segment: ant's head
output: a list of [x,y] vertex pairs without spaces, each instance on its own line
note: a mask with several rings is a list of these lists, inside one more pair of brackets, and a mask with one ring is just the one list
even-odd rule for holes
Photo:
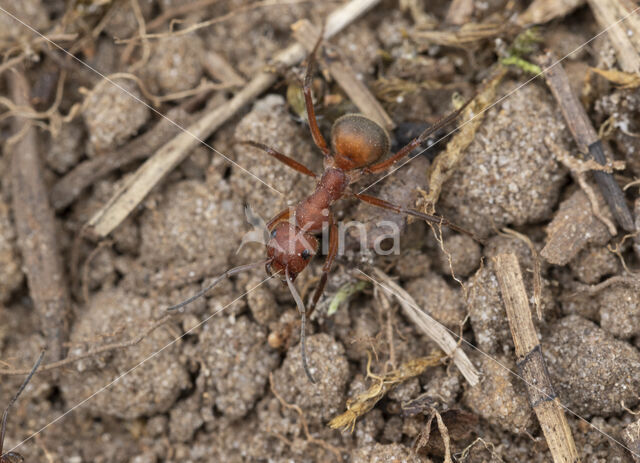
[[360,114],[347,114],[336,120],[332,127],[331,138],[335,159],[336,166],[345,170],[364,167],[376,161],[386,154],[390,148],[390,140],[386,130],[372,120]]
[[276,272],[283,276],[288,272],[292,282],[300,272],[304,270],[318,250],[318,241],[313,235],[305,233],[294,225],[288,222],[281,222],[272,230],[269,242],[267,244],[267,254],[271,260],[267,265],[268,272]]

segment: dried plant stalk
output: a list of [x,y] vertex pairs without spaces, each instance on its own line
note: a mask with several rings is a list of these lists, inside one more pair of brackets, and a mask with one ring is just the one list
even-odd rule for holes
[[[568,77],[562,66],[550,52],[536,60],[545,70],[545,80],[558,104],[576,143],[586,159],[593,159],[601,165],[606,165],[608,157],[605,153],[605,147],[599,138],[584,108],[572,91],[570,86]],[[624,230],[631,232],[635,231],[632,215],[628,208],[622,190],[615,180],[612,174],[601,171],[594,171],[593,175],[612,213],[616,220]]]
[[541,266],[540,257],[532,241],[527,235],[520,233],[515,230],[506,227],[501,231],[507,234],[521,240],[528,246],[533,260],[533,299],[539,321],[542,320],[541,304],[542,296],[542,289]]
[[397,284],[387,275],[379,269],[375,269],[375,273],[380,280],[380,282],[368,277],[374,282],[381,286],[384,290],[396,297],[403,309],[405,313],[414,323],[448,355],[452,357],[454,363],[472,387],[479,383],[479,374],[465,353],[460,347],[451,334],[444,326],[423,311],[417,304],[410,294]]
[[[627,72],[636,73],[640,72],[640,20],[634,12],[639,7],[629,0],[588,0],[588,3],[595,16],[596,20],[601,28],[606,28],[608,36],[614,48],[618,59],[618,63],[623,71]],[[624,21],[619,21],[625,17]]]
[[329,422],[329,426],[333,429],[343,429],[353,431],[357,419],[365,414],[373,408],[377,402],[383,398],[391,389],[405,381],[419,375],[429,367],[438,365],[444,356],[441,352],[426,357],[422,357],[411,360],[403,364],[397,369],[382,376],[376,375],[370,372],[371,356],[369,353],[367,368],[367,377],[374,379],[374,383],[365,391],[359,394],[353,399],[347,401],[347,410],[342,414],[334,418]]
[[417,31],[411,33],[411,38],[421,44],[430,45],[438,45],[461,48],[466,48],[479,45],[480,41],[493,38],[514,32],[518,29],[515,26],[498,23],[468,23],[458,27],[454,27],[449,29]]
[[565,16],[577,8],[585,3],[585,0],[534,0],[528,7],[517,19],[517,24],[524,26],[534,24],[542,24],[550,21],[556,18]]
[[[63,344],[66,340],[67,332],[66,327],[70,301],[64,268],[58,246],[59,240],[57,233],[54,212],[50,205],[38,148],[36,129],[28,118],[16,116],[13,125],[14,131],[21,135],[15,144],[7,143],[7,152],[12,153],[11,165],[12,208],[15,219],[19,245],[22,255],[29,286],[29,291],[49,347],[51,359],[58,360],[63,356]],[[29,106],[29,84],[23,72],[17,70],[8,74],[8,81],[14,103],[19,106]]]
[[520,374],[526,383],[530,403],[537,416],[555,463],[574,463],[580,461],[571,432],[562,408],[551,383],[533,322],[520,267],[514,253],[502,253],[495,258],[497,276],[514,342]]

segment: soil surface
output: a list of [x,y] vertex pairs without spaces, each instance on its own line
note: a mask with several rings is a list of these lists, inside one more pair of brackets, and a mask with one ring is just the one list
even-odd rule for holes
[[[272,65],[273,56],[294,42],[290,25],[303,18],[319,26],[342,2],[255,2],[247,0],[0,0],[0,6],[52,39],[87,64],[75,61],[0,10],[0,47],[11,70],[1,66],[0,253],[0,406],[7,404],[27,375],[3,375],[3,369],[30,369],[42,348],[54,342],[34,296],[35,269],[28,266],[30,236],[21,236],[15,220],[33,198],[14,196],[12,166],[22,154],[20,137],[34,136],[42,169],[32,174],[50,193],[57,249],[36,250],[45,258],[60,259],[65,274],[48,276],[69,288],[68,310],[57,315],[66,333],[61,345],[64,358],[84,357],[54,369],[45,366],[59,359],[48,357],[10,411],[4,447],[33,462],[431,462],[545,462],[553,460],[521,376],[493,258],[508,251],[518,257],[548,372],[583,462],[640,462],[640,422],[635,411],[640,401],[640,240],[618,225],[590,172],[580,172],[559,158],[560,151],[577,161],[584,159],[544,78],[533,79],[528,67],[547,48],[564,57],[602,30],[588,4],[580,1],[383,1],[328,42],[311,82],[320,128],[328,140],[334,119],[358,109],[327,70],[330,62],[342,62],[374,94],[397,128],[390,133],[393,150],[479,92],[500,66],[509,66],[490,104],[443,185],[434,210],[473,235],[434,226],[346,198],[332,208],[338,221],[347,228],[324,294],[307,325],[306,347],[313,385],[303,371],[297,304],[285,284],[265,275],[263,265],[233,276],[156,327],[168,307],[192,296],[229,268],[266,259],[261,224],[312,193],[316,182],[241,141],[252,140],[269,146],[320,173],[323,155],[311,138],[299,85],[306,63],[287,68]],[[607,153],[625,166],[611,174],[621,187],[640,177],[640,98],[637,84],[623,89],[588,69],[620,70],[616,47],[604,33],[562,61],[571,85],[603,139]],[[277,83],[229,120],[155,186],[129,217],[101,243],[82,233],[87,223],[136,172],[143,162],[179,133],[160,114],[187,126],[226,102],[264,68],[278,74]],[[480,373],[480,382],[472,387],[449,359],[395,385],[348,430],[332,429],[327,424],[385,374],[439,349],[403,312],[398,302],[362,275],[374,275],[374,268],[383,270],[410,294],[420,307],[448,329]],[[366,191],[414,210],[423,206],[435,157],[447,150],[448,136]],[[323,255],[318,255],[294,283],[308,302],[322,272]],[[13,105],[13,72],[27,78],[30,109]],[[637,182],[623,192],[631,211],[640,216]],[[519,19],[544,10],[535,34]],[[385,249],[386,226],[399,231],[397,247]],[[170,26],[177,31],[216,18],[189,34],[172,36]],[[26,116],[33,129],[17,132],[17,116]],[[352,188],[357,192],[377,179],[368,175]]]

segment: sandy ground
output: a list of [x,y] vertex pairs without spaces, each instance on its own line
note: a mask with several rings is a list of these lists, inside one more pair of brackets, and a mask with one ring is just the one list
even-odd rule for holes
[[[632,412],[640,400],[640,296],[637,273],[640,244],[617,226],[590,174],[585,175],[593,201],[548,143],[576,158],[582,157],[553,96],[541,78],[519,88],[531,75],[511,65],[461,159],[443,186],[435,211],[473,233],[476,238],[442,228],[443,245],[427,224],[346,199],[333,208],[339,222],[359,221],[369,237],[362,249],[351,229],[330,275],[327,288],[307,328],[309,361],[318,384],[310,384],[302,369],[297,307],[287,287],[258,268],[232,277],[137,342],[36,374],[8,416],[5,452],[29,437],[16,451],[32,462],[221,462],[266,461],[440,462],[448,457],[434,411],[448,430],[453,462],[547,462],[552,458],[519,372],[493,258],[508,251],[519,258],[550,380],[565,410],[580,458],[585,462],[631,462],[640,457],[637,417]],[[194,294],[227,268],[264,259],[264,246],[253,242],[238,250],[243,236],[252,229],[245,216],[246,204],[264,220],[311,194],[315,182],[236,140],[261,141],[320,173],[323,157],[310,138],[297,86],[305,65],[277,70],[279,81],[205,141],[236,164],[201,145],[152,190],[104,244],[77,238],[82,228],[149,156],[179,132],[148,108],[79,63],[37,42],[29,31],[0,12],[0,46],[17,57],[32,90],[30,102],[38,112],[57,104],[36,129],[43,181],[55,210],[55,236],[70,294],[69,313],[60,315],[67,334],[62,347],[67,357],[139,337],[171,305]],[[115,80],[130,93],[187,126],[202,112],[221,105],[291,42],[290,24],[305,17],[317,25],[341,2],[320,2],[262,6],[243,0],[202,2],[198,9],[180,13],[189,0],[27,1],[0,3],[38,30],[77,35],[60,43],[103,74],[130,73]],[[325,69],[326,59],[343,60],[378,99],[398,128],[391,135],[394,150],[407,141],[409,128],[420,130],[454,108],[454,93],[470,98],[503,58],[513,55],[518,21],[528,1],[455,1],[459,9],[452,17],[449,2],[385,1],[331,40],[312,82],[321,130],[328,139],[333,120],[357,109]],[[51,338],[29,289],[24,239],[18,236],[12,178],[12,117],[0,119],[0,369],[29,368]],[[398,383],[348,431],[330,429],[327,423],[380,376],[438,349],[379,286],[365,283],[332,314],[327,313],[338,292],[372,274],[380,268],[407,290],[421,308],[465,341],[461,346],[481,374],[481,382],[473,388],[448,360]],[[588,68],[617,69],[616,51],[605,34],[563,61],[573,89],[580,96],[594,127],[601,128],[614,159],[627,163],[614,177],[621,186],[640,176],[638,145],[640,99],[636,89],[623,89],[587,73]],[[588,6],[578,6],[543,22],[531,50],[518,55],[527,60],[546,48],[563,57],[601,30]],[[366,191],[407,207],[418,208],[429,183],[432,160],[446,148],[447,139]],[[166,32],[170,20],[152,26],[163,13],[192,24],[232,12],[237,12],[190,35],[150,39],[131,49],[115,41],[139,34],[142,21],[153,32]],[[401,229],[398,254],[378,255],[368,247],[381,235],[382,219]],[[66,183],[78,168],[100,159],[127,160],[97,175],[90,167],[88,184],[74,190]],[[321,274],[323,256],[316,257],[295,283],[307,301]],[[465,24],[493,25],[493,33],[480,34],[459,46],[443,44],[461,30],[455,19]],[[7,404],[25,377],[1,375],[0,404]],[[203,81],[214,82],[218,89],[180,98]],[[625,192],[631,209],[640,212],[636,185]],[[0,93],[11,99],[8,79],[1,79]],[[502,230],[507,227],[529,238],[531,244]],[[542,319],[535,314],[534,294],[538,297]],[[370,176],[357,185],[364,187],[376,180]],[[157,102],[150,95],[170,95]]]

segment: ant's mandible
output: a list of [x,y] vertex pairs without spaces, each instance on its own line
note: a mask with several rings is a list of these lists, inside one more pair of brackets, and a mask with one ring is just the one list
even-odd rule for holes
[[0,463],[20,463],[24,461],[23,457],[17,453],[11,452],[3,453],[3,450],[7,420],[10,409],[24,390],[40,365],[46,352],[43,350],[40,355],[28,376],[26,378],[16,393],[9,402],[3,413],[0,434]]
[[[311,95],[311,80],[317,50],[322,40],[322,35],[315,45],[309,57],[303,87],[306,110],[311,133],[314,143],[324,154],[324,170],[313,193],[294,207],[292,216],[290,207],[277,214],[267,224],[270,235],[266,248],[268,258],[262,261],[233,268],[220,275],[207,287],[192,297],[168,309],[177,310],[202,296],[222,280],[235,274],[260,266],[265,265],[267,273],[280,275],[290,290],[301,316],[301,347],[303,368],[310,381],[316,383],[308,367],[305,342],[305,320],[313,311],[324,290],[331,267],[338,251],[338,230],[330,208],[336,201],[348,195],[374,206],[409,215],[468,234],[466,230],[452,224],[444,218],[405,208],[376,197],[352,192],[348,186],[357,181],[364,175],[382,173],[427,140],[430,135],[454,121],[471,100],[467,101],[462,107],[440,120],[387,159],[381,160],[390,150],[390,139],[385,129],[370,119],[360,114],[347,114],[334,122],[331,132],[331,149],[319,130]],[[312,298],[308,311],[293,282],[299,273],[303,271],[318,251],[318,241],[315,235],[325,228],[329,230],[328,254],[322,268],[322,276]],[[302,174],[316,178],[316,174],[304,165],[266,145],[252,141],[241,141],[240,143],[255,147]]]

